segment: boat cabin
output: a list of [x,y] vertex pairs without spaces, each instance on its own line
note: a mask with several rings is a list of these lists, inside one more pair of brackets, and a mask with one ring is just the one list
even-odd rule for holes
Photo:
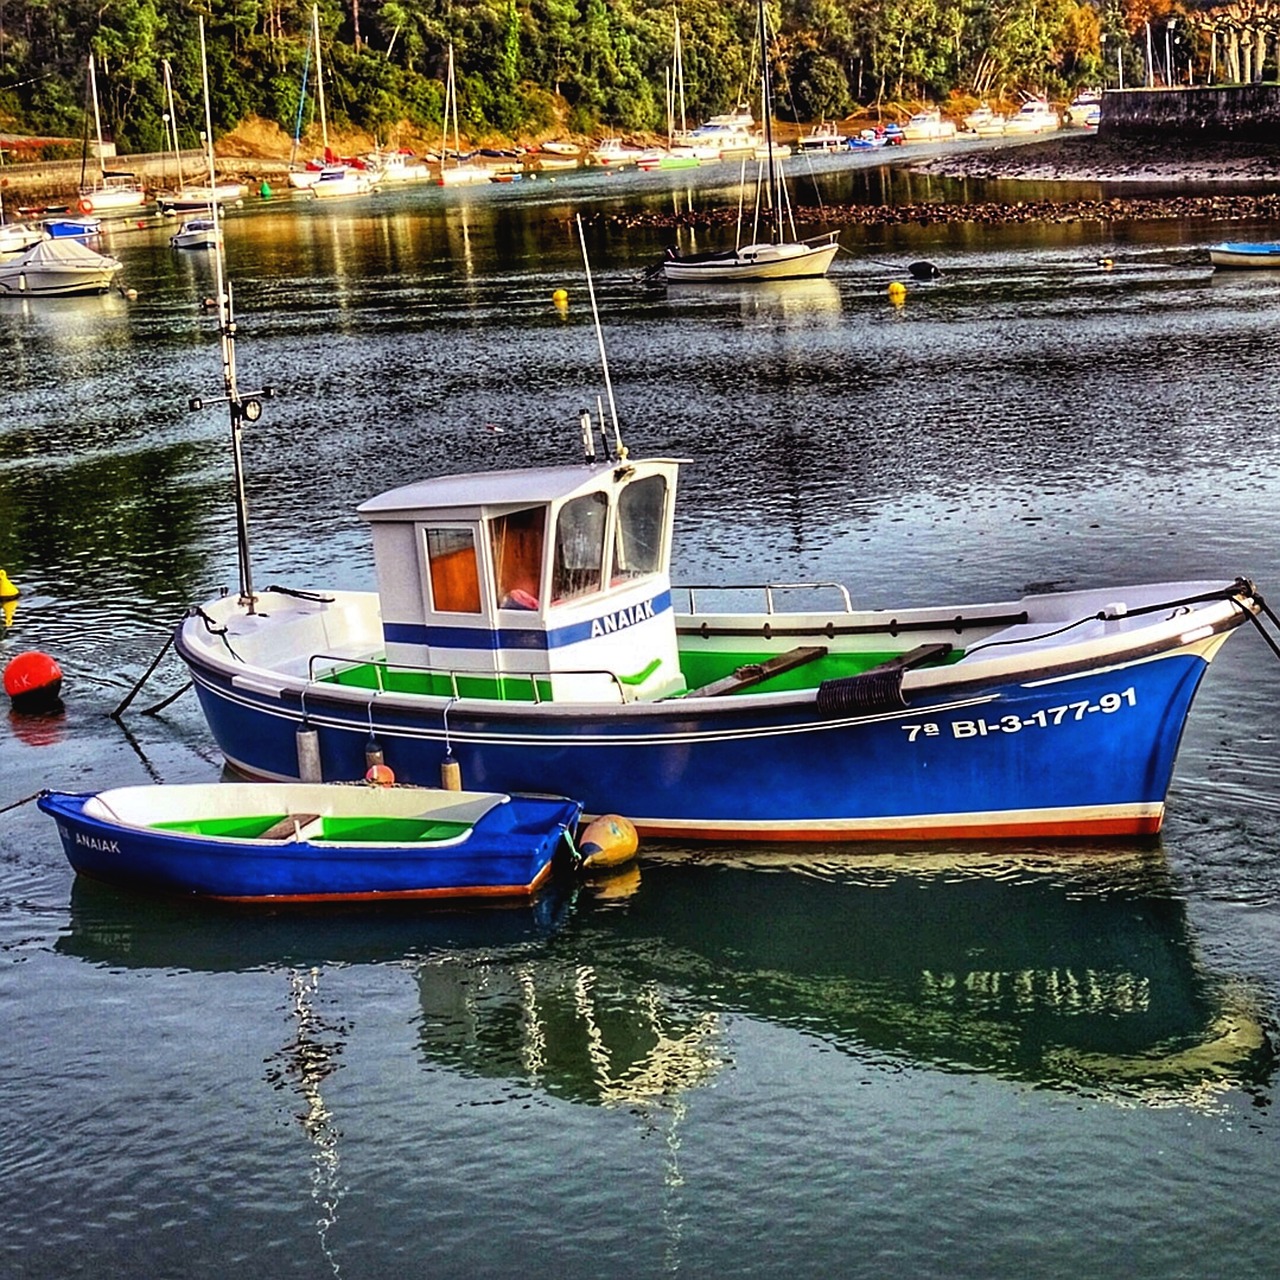
[[392,490],[363,503],[357,511],[371,525],[387,664],[397,671],[414,672],[435,693],[513,700],[619,702],[666,697],[683,692],[669,572],[678,462],[670,459],[625,460],[439,477]]

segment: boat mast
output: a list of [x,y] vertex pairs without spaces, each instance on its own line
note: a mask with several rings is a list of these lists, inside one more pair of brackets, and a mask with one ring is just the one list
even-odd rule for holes
[[300,146],[303,118],[306,102],[306,96],[312,50],[313,39],[309,36],[304,58],[304,66],[297,112],[295,122],[295,132],[289,162],[290,171],[294,167]]
[[199,21],[205,118],[205,141],[210,193],[210,215],[214,224],[214,267],[222,358],[224,395],[210,400],[194,398],[188,402],[191,410],[199,410],[213,404],[227,403],[229,411],[232,446],[240,591],[239,604],[253,614],[257,600],[254,593],[249,543],[247,505],[242,452],[242,423],[256,421],[261,415],[261,399],[270,398],[274,393],[271,387],[243,394],[238,387],[234,343],[236,328],[233,315],[231,286],[225,277],[221,223],[223,215],[213,193],[215,186],[215,164],[204,21],[202,14]]
[[106,174],[103,151],[103,142],[96,85],[96,77],[94,56],[90,52],[88,61],[90,88],[93,103],[97,150],[100,172],[104,179]]
[[322,130],[323,154],[324,163],[328,164],[330,157],[329,140],[327,130],[327,121],[323,85],[318,14],[318,5],[313,5],[313,37],[315,48],[317,98]]
[[678,10],[673,7],[674,21],[674,53],[673,58],[675,70],[674,75],[679,108],[680,132],[682,136],[688,133],[684,91],[682,46]]
[[173,94],[170,62],[164,58],[162,65],[166,92],[171,139],[174,151],[177,176],[177,189],[180,193],[185,185],[184,178],[182,173],[180,149],[176,121],[176,113]]
[[759,44],[761,63],[762,107],[764,119],[766,150],[766,196],[774,227],[774,243],[782,243],[782,224],[779,203],[775,198],[774,167],[775,161],[772,131],[772,104],[768,57],[768,48],[765,5],[764,0],[758,0]]

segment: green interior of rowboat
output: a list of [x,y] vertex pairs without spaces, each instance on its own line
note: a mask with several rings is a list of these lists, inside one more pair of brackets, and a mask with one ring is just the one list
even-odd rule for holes
[[[830,654],[784,671],[729,695],[738,697],[816,688],[825,680],[858,675],[899,655],[899,650],[846,654]],[[360,663],[320,677],[324,682],[356,688],[441,697],[454,695],[455,679],[445,672],[406,670],[375,663]],[[531,702],[536,701],[552,701],[551,681],[540,676],[456,676],[456,693],[461,697],[514,702]],[[741,667],[764,662],[777,654],[746,651],[681,651],[680,660],[681,671],[688,689],[699,689],[729,676]],[[954,662],[964,655],[958,647],[945,661]]]
[[[466,832],[471,823],[415,817],[347,816],[339,817],[321,817],[319,832],[307,832],[307,840],[323,842],[386,843],[402,844],[450,840]],[[238,839],[256,839],[287,819],[287,815],[277,814],[198,819],[152,823],[152,829],[190,835]]]

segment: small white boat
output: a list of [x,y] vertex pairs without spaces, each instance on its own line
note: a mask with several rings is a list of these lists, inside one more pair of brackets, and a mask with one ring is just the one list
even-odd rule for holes
[[431,177],[431,170],[426,161],[409,152],[398,150],[390,152],[377,152],[369,157],[370,170],[378,183],[401,183],[429,181]]
[[1060,128],[1061,120],[1057,113],[1045,99],[1031,99],[1023,104],[1017,113],[1007,119],[1004,124],[1004,134],[1032,134],[1053,131]]
[[555,156],[578,158],[582,154],[582,149],[579,145],[569,142],[552,140],[539,143],[539,151]]
[[215,220],[209,217],[187,219],[182,225],[179,231],[170,237],[170,243],[173,248],[183,249],[214,248],[218,244],[219,234]]
[[828,152],[845,149],[848,141],[847,137],[841,133],[835,123],[830,121],[824,121],[800,137],[798,144],[801,152]]
[[122,265],[118,260],[95,252],[77,240],[68,238],[41,239],[22,253],[0,264],[0,293],[15,295],[46,296],[63,296],[108,292]]
[[19,223],[2,223],[0,227],[0,256],[8,256],[22,252],[43,238],[44,232],[38,228]]
[[1214,267],[1280,270],[1280,242],[1224,242],[1209,247],[1210,260]]
[[681,151],[698,159],[722,159],[754,154],[762,139],[755,126],[751,111],[743,104],[733,111],[714,116],[690,132],[676,132],[673,136],[672,152]]
[[375,184],[371,175],[367,172],[342,165],[331,165],[320,171],[315,181],[306,188],[313,197],[320,198],[332,198],[367,194],[374,189]]
[[963,117],[962,123],[966,131],[980,135],[992,136],[1003,133],[1005,118],[1003,114],[995,112],[987,102],[982,102],[978,108]]
[[604,139],[588,153],[589,163],[616,168],[636,163],[644,153],[642,149],[625,146],[621,138],[611,137]]
[[1065,113],[1065,124],[1081,127],[1095,127],[1100,117],[1102,96],[1096,91],[1085,90],[1078,94],[1069,105]]
[[222,204],[235,203],[243,199],[246,193],[244,184],[237,182],[225,182],[212,186],[182,186],[178,191],[157,194],[155,198],[157,206],[163,211],[176,213],[195,212],[208,209],[211,204]]
[[953,140],[957,132],[954,122],[942,118],[940,110],[935,108],[915,113],[902,128],[904,140],[909,142]]

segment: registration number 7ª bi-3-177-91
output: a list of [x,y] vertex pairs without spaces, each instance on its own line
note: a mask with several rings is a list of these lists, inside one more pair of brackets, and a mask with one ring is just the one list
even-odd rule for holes
[[[1122,692],[1109,692],[1098,697],[1096,701],[1085,700],[1048,708],[1042,708],[1027,716],[1006,715],[993,720],[979,719],[960,719],[949,722],[952,738],[959,739],[1017,733],[1025,729],[1054,727],[1081,720],[1092,714],[1112,714],[1126,707],[1136,707],[1136,689],[1130,687]],[[940,736],[946,727],[935,722],[901,725],[909,741]]]

